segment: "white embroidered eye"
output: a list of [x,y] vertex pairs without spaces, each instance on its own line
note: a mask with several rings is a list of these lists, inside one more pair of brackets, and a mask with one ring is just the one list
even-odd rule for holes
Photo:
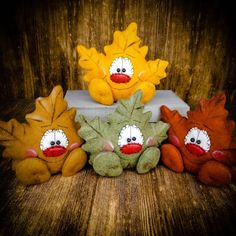
[[120,73],[122,69],[122,65],[123,61],[121,57],[119,57],[115,59],[112,63],[110,67],[110,74]]
[[64,132],[62,131],[64,130],[55,130],[55,139],[56,145],[60,146],[67,147],[68,143],[68,140]]
[[133,143],[140,144],[142,145],[144,141],[143,136],[139,128],[135,125],[127,125],[123,127],[119,135],[118,141],[118,145],[121,147],[122,147],[127,144]]
[[193,128],[191,128],[187,134],[184,141],[186,146],[188,144],[193,144],[198,146],[200,147],[207,152],[209,151],[211,146],[211,142],[208,134],[207,131],[199,129],[200,128],[195,127]]
[[133,67],[132,63],[129,58],[125,58],[119,57],[115,59],[112,63],[109,70],[110,71],[110,75],[118,73],[123,74],[125,74],[131,77],[133,74]]
[[130,78],[133,74],[133,66],[130,60],[131,59],[125,58],[123,58],[123,64],[122,73],[123,73],[130,76]]
[[40,149],[43,151],[50,147],[54,146],[58,146],[65,147],[65,149],[68,145],[68,140],[65,133],[64,134],[63,130],[47,130],[44,134],[41,140],[40,145]]

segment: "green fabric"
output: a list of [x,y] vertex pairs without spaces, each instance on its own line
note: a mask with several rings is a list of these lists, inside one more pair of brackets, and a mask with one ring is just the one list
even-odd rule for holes
[[114,153],[112,152],[102,152],[96,156],[93,163],[93,167],[96,173],[97,173],[102,176],[119,176],[123,171],[123,169],[121,165],[119,157]]
[[141,174],[146,173],[157,165],[159,161],[160,157],[160,150],[156,147],[149,147],[144,151],[140,157],[136,167],[137,171],[137,172]]
[[[116,160],[119,159],[119,162],[122,169],[127,168],[135,168],[138,164],[137,171],[139,173],[145,173],[157,165],[159,158],[159,151],[157,148],[167,137],[167,131],[169,128],[169,124],[159,121],[156,123],[148,123],[152,114],[151,112],[144,112],[144,106],[141,101],[142,97],[142,91],[138,91],[128,99],[120,100],[116,109],[113,113],[108,116],[108,121],[104,122],[98,117],[92,120],[89,119],[82,115],[78,118],[81,126],[78,134],[87,142],[81,147],[86,151],[91,154],[89,162],[93,166],[96,173],[107,176],[116,176],[121,174],[121,172],[117,166]],[[126,126],[130,126],[126,129],[135,134],[140,131],[141,135],[136,135],[142,148],[139,152],[129,154],[122,152],[122,147],[118,144],[119,138],[124,142],[126,133],[122,135],[122,131]],[[103,156],[113,157],[109,160]],[[116,158],[110,153],[115,154]],[[154,150],[151,146],[155,147]]]

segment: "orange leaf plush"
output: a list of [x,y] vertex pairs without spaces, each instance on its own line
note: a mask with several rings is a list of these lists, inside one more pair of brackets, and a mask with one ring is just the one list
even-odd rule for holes
[[61,86],[56,86],[48,97],[39,97],[36,101],[36,109],[31,113],[26,115],[26,123],[19,123],[17,120],[13,119],[7,122],[0,121],[0,144],[4,146],[3,157],[13,159],[12,166],[16,173],[16,177],[23,183],[27,185],[41,183],[49,180],[51,175],[61,171],[63,176],[69,176],[73,175],[81,169],[85,164],[87,159],[86,154],[80,147],[82,143],[82,139],[78,136],[77,131],[80,125],[74,122],[76,111],[74,108],[67,110],[67,104],[63,97],[63,91]]
[[142,103],[147,103],[156,94],[155,85],[159,84],[161,79],[165,78],[166,74],[165,70],[169,62],[163,60],[157,59],[153,61],[146,61],[145,57],[146,57],[148,50],[147,46],[140,47],[141,40],[137,35],[137,24],[133,22],[123,31],[115,31],[112,44],[104,47],[105,54],[96,52],[98,51],[94,48],[88,49],[81,45],[76,46],[80,57],[79,64],[85,71],[83,79],[89,84],[88,88],[90,96],[96,101],[105,105],[112,105],[115,101],[129,97],[138,90],[142,90],[143,97],[142,98]]
[[166,144],[162,146],[162,162],[171,169],[177,172],[183,172],[185,168],[189,172],[195,174],[200,181],[205,184],[215,186],[220,186],[229,184],[231,181],[235,180],[235,172],[232,167],[236,164],[236,152],[235,139],[232,135],[235,125],[234,121],[227,120],[228,111],[224,108],[226,99],[225,95],[222,93],[209,100],[202,99],[194,111],[188,111],[187,118],[183,117],[175,110],[171,111],[165,106],[161,106],[161,115],[163,120],[171,125],[168,135],[170,144]]

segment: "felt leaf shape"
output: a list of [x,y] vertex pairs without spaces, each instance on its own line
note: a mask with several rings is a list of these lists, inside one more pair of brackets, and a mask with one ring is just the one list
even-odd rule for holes
[[161,111],[161,117],[164,122],[171,123],[169,124],[173,127],[171,128],[175,128],[176,125],[183,123],[186,121],[186,118],[180,115],[178,111],[176,110],[170,110],[167,106],[163,105],[162,105],[160,109]]
[[142,94],[141,90],[138,90],[130,99],[126,99],[120,100],[116,109],[114,113],[111,114],[108,118],[108,119],[111,124],[116,123],[114,124],[119,124],[125,122],[133,122],[131,121],[137,122],[143,124],[144,127],[146,123],[148,123],[151,117],[151,112],[143,112],[144,108],[144,106],[142,103]]
[[67,111],[67,103],[63,98],[63,91],[61,86],[56,86],[48,97],[39,97],[36,101],[36,106],[35,110],[31,113],[27,114],[25,118],[31,126],[37,125],[40,126],[46,125],[50,125],[55,121],[62,118],[63,115],[68,114],[69,116],[73,116],[74,115],[70,113],[74,113],[72,109]]
[[5,146],[5,148],[2,155],[6,158],[10,158],[15,156],[16,155],[16,153],[19,158],[23,157],[24,153],[21,153],[21,148],[20,148],[23,144],[23,146],[27,146],[27,142],[23,138],[25,133],[29,130],[29,126],[25,124],[20,124],[16,119],[12,119],[8,122],[0,121],[0,144],[4,146]]
[[226,100],[226,97],[224,93],[221,93],[209,100],[203,99],[202,98],[194,111],[189,111],[187,115],[190,120],[196,122],[205,124],[205,125],[211,129],[214,129],[216,132],[224,134],[228,131],[228,133],[232,133],[235,126],[233,121],[227,121],[228,111],[224,108]]
[[84,79],[86,82],[90,82],[93,79],[102,79],[104,78],[106,74],[103,63],[104,63],[104,56],[102,53],[98,53],[96,49],[94,48],[87,49],[87,48],[81,45],[77,45],[77,50],[80,56],[79,63],[80,66],[86,70],[86,76],[85,74]]
[[[111,133],[109,127],[109,126],[106,122],[100,121],[102,120],[98,117],[94,118],[96,119],[91,120],[87,118],[80,114],[79,118],[79,122],[81,126],[80,131],[79,129],[79,134],[82,138],[86,140],[86,143],[82,146],[84,150],[90,153],[97,153],[103,151],[104,147],[105,143],[106,144],[112,140]],[[112,147],[112,142],[111,145]]]
[[154,61],[149,61],[147,62],[148,66],[140,73],[140,80],[145,81],[149,81],[156,85],[158,85],[159,84],[161,79],[165,78],[167,75],[165,71],[168,65],[168,62],[163,60],[157,59]]
[[170,126],[168,123],[165,123],[161,121],[156,122],[158,123],[152,123],[150,124],[151,128],[150,133],[149,131],[149,135],[155,139],[157,143],[157,146],[159,146],[163,141],[167,139],[168,135],[167,136],[167,132]]
[[21,138],[25,131],[25,125],[21,124],[15,119],[11,119],[9,122],[0,121],[0,143],[4,145],[5,145],[5,142],[16,140],[21,140]]
[[[104,52],[105,50],[106,55],[110,55],[116,53],[127,53],[127,50],[129,50],[129,53],[134,53],[139,50],[139,45],[141,41],[139,37],[137,35],[137,24],[133,22],[128,26],[126,30],[122,31],[115,31],[114,36],[113,43],[110,45],[104,47]],[[143,49],[142,53],[143,52],[144,53],[146,49]]]

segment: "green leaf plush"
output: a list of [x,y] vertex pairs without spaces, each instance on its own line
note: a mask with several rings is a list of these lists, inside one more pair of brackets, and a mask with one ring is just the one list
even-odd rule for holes
[[158,147],[167,137],[167,131],[169,128],[169,124],[159,121],[156,123],[149,123],[152,113],[150,112],[144,112],[144,106],[142,103],[142,92],[139,90],[127,100],[120,100],[114,113],[110,114],[106,123],[98,117],[92,120],[80,115],[79,120],[81,127],[78,134],[87,142],[81,147],[90,154],[89,162],[93,167],[96,173],[102,176],[119,176],[125,168],[135,168],[139,174],[146,173],[158,164],[160,157],[160,151]]

